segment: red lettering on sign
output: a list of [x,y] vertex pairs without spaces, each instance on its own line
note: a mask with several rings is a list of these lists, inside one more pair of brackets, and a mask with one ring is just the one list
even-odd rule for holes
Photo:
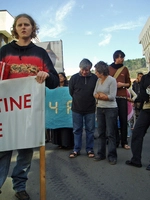
[[[2,131],[2,123],[0,123],[0,131]],[[3,136],[0,132],[0,137],[4,137]]]
[[[0,103],[2,100],[3,99],[0,99]],[[1,108],[0,111],[1,113]]]
[[21,102],[22,98],[23,97],[19,96],[19,103],[16,101],[14,101],[16,100],[11,97],[10,98],[10,109],[11,111],[14,110],[14,106],[13,108],[14,104],[20,109],[22,108],[22,100]]
[[17,100],[12,97],[0,99],[0,112],[2,112],[2,107],[3,105],[3,109],[5,112],[12,111],[16,108],[14,107],[16,107],[21,110],[21,109],[25,108],[23,109],[27,108],[31,108],[31,94],[27,94],[23,96],[19,96],[18,98],[20,99]]
[[4,98],[4,104],[6,112],[8,112],[8,107],[7,100],[8,99]]
[[32,102],[30,101],[32,100],[27,98],[32,96],[30,95],[32,94],[26,94],[28,95],[24,95],[24,108],[31,108],[31,105],[27,105],[28,102]]

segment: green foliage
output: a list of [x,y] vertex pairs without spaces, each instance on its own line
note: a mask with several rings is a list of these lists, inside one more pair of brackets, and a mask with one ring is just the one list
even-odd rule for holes
[[139,72],[143,72],[143,74],[146,74],[148,72],[148,68],[146,66],[146,62],[145,58],[140,58],[136,59],[132,59],[124,61],[124,66],[126,66],[129,70],[131,79],[136,79],[138,71]]
[[137,70],[141,68],[146,68],[146,63],[145,58],[140,58],[142,59],[139,58],[137,59],[133,59],[124,61],[124,65],[128,67],[128,69],[132,71],[133,70]]

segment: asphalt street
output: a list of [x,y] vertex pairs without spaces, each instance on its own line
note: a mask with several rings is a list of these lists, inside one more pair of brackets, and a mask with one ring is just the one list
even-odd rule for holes
[[[56,145],[50,143],[46,143],[46,199],[49,200],[150,200],[150,190],[149,186],[150,180],[150,171],[147,171],[146,168],[150,161],[150,157],[149,153],[150,149],[150,129],[144,138],[142,160],[143,167],[141,168],[130,167],[125,164],[125,161],[131,158],[131,150],[126,150],[121,147],[117,148],[118,160],[116,165],[110,165],[107,159],[100,161],[95,161],[91,158],[88,158],[85,151],[85,134],[83,134],[83,143],[82,148],[81,155],[75,158],[71,159],[69,157],[70,150],[59,149]],[[27,183],[27,190],[32,200],[40,200],[40,193],[39,152],[39,148],[34,149],[34,155],[31,169],[29,175],[29,179]],[[2,194],[0,194],[0,200],[17,200],[14,195],[15,194],[12,188],[11,175],[12,170],[15,164],[16,152],[14,150],[8,177],[2,189]],[[94,151],[97,152],[97,143],[98,139],[94,139]],[[130,143],[130,137],[129,139],[129,145]]]

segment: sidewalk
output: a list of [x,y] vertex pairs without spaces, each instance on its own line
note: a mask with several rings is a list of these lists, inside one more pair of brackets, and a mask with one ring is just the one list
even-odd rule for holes
[[[146,171],[146,167],[149,163],[150,159],[149,151],[150,153],[150,129],[144,139],[142,162],[143,166],[142,168],[138,168],[132,167],[125,165],[125,161],[131,158],[131,150],[126,150],[120,147],[117,149],[118,155],[118,160],[117,164],[113,166],[108,163],[107,159],[102,161],[96,162],[92,158],[88,158],[85,152],[85,133],[83,136],[83,147],[81,153],[81,155],[76,158],[72,159],[69,158],[69,154],[71,150],[66,150],[60,149],[55,145],[48,143],[46,145],[46,192],[47,200],[99,200],[150,200],[150,191],[149,187],[150,175],[150,171]],[[39,148],[36,148],[34,152],[34,156],[28,182],[27,183],[27,192],[30,194],[31,200],[41,200],[40,195],[39,152]],[[8,178],[7,179],[2,189],[2,193],[0,196],[0,200],[17,200],[14,195],[15,194],[12,188],[11,178],[10,178],[13,166],[14,166],[14,159],[16,154],[16,150],[14,152]],[[96,138],[94,147],[95,153],[97,150],[97,139]],[[130,145],[130,138],[129,143]]]

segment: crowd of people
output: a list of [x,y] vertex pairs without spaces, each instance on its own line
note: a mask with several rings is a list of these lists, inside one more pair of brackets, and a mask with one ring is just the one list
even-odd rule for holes
[[[133,157],[125,162],[127,165],[137,167],[142,167],[141,159],[143,139],[150,125],[149,112],[150,114],[150,72],[144,75],[140,71],[137,75],[137,77],[132,86],[128,68],[123,65],[125,54],[120,50],[116,50],[113,55],[114,62],[109,66],[103,61],[98,62],[95,66],[95,73],[97,77],[97,81],[90,70],[92,66],[91,62],[87,59],[82,60],[79,65],[80,71],[76,74],[72,76],[69,82],[69,88],[70,94],[73,98],[72,105],[73,129],[74,137],[74,147],[69,156],[70,158],[74,158],[78,156],[82,147],[82,136],[83,130],[85,127],[86,139],[86,151],[89,158],[94,158],[95,161],[100,161],[106,159],[106,144],[108,144],[108,156],[107,154],[108,161],[111,165],[115,165],[117,162],[117,148],[121,145],[126,150],[130,150],[127,137],[129,137],[128,130],[131,129],[129,125],[130,120],[134,115],[134,123],[132,127],[131,150],[133,155]],[[96,157],[93,150],[94,142],[95,119],[97,120],[98,144],[98,150]],[[150,163],[146,169],[150,171]],[[95,81],[95,86],[92,85]],[[92,100],[94,95],[94,101]]]
[[[100,61],[94,66],[95,70],[95,74],[91,72],[92,65],[91,61],[85,58],[79,63],[79,72],[73,75],[68,83],[65,73],[57,73],[50,58],[45,50],[33,44],[31,40],[37,36],[38,30],[38,26],[32,17],[26,14],[20,14],[15,18],[12,30],[12,35],[15,39],[11,43],[7,44],[0,49],[0,60],[10,66],[4,72],[3,79],[10,79],[37,75],[36,81],[40,83],[44,82],[49,89],[53,89],[59,87],[67,87],[72,98],[72,116],[73,128],[59,128],[50,130],[51,134],[52,143],[57,145],[61,148],[71,148],[73,149],[69,155],[69,158],[75,158],[81,153],[82,145],[82,134],[85,129],[86,141],[85,149],[87,156],[95,161],[99,161],[103,160],[107,157],[109,164],[114,165],[117,163],[117,149],[119,145],[126,150],[130,150],[130,147],[128,143],[128,116],[131,111],[131,106],[133,106],[134,123],[133,127],[131,143],[131,150],[133,155],[131,159],[126,161],[127,166],[142,167],[141,157],[143,141],[145,135],[150,124],[150,71],[148,74],[138,73],[137,78],[131,87],[130,75],[128,68],[123,65],[125,54],[120,50],[115,51],[113,55],[113,63],[109,65],[103,61]],[[33,148],[28,149],[19,149],[16,164],[12,172],[13,188],[16,192],[15,194],[18,199],[23,200],[31,200],[26,190],[26,183],[28,179],[28,174],[30,170],[33,153]],[[12,151],[6,151],[4,152],[0,152],[0,190],[4,183],[8,173],[12,155]],[[98,140],[97,154],[95,156],[94,147],[94,142],[95,122],[97,122]],[[27,72],[21,68],[22,62],[26,67],[30,66],[31,70]],[[132,96],[131,88],[137,95],[134,99]],[[150,165],[148,165],[147,170],[150,170]],[[106,153],[106,148],[108,147],[107,156]],[[118,119],[119,121],[119,128],[118,125]]]

